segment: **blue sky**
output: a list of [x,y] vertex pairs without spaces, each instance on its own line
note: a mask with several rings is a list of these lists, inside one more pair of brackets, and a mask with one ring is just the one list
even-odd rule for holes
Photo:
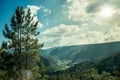
[[38,37],[39,41],[45,43],[45,47],[43,48],[48,48],[62,46],[76,45],[85,44],[102,43],[106,42],[119,41],[120,39],[119,35],[120,33],[120,5],[119,7],[120,0],[15,0],[9,1],[11,0],[1,0],[0,7],[0,32],[0,43],[5,39],[2,34],[3,26],[6,24],[4,23],[10,24],[10,21],[11,17],[15,10],[17,6],[24,6],[22,7],[26,10],[29,6],[31,9],[32,13],[33,14],[31,15],[35,17],[34,20],[39,20],[38,29],[41,33]]
[[26,8],[27,5],[33,3],[34,5],[33,1],[35,0],[32,1],[28,0],[11,0],[13,1],[7,0],[1,0],[0,3],[0,19],[1,17],[0,22],[0,36],[1,40],[0,38],[0,44],[4,39],[4,38],[2,34],[2,32],[3,28],[6,23],[9,24],[10,24],[10,21],[13,14],[16,8],[16,7],[21,5]]

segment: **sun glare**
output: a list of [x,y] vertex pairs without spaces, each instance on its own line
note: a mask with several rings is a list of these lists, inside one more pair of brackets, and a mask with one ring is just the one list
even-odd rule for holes
[[112,17],[112,16],[114,12],[112,8],[108,6],[103,6],[105,7],[101,7],[100,10],[100,15],[101,17],[108,18]]

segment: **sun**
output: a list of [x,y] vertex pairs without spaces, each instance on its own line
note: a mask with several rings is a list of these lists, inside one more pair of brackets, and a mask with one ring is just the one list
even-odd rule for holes
[[114,12],[113,8],[112,8],[109,6],[104,6],[100,8],[100,10],[99,14],[101,17],[108,18],[112,17]]

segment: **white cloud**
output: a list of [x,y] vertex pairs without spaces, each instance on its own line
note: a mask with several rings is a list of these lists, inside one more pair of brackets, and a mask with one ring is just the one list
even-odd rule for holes
[[[112,28],[107,32],[92,30],[88,30],[88,27],[92,25],[87,26],[89,25],[85,24],[81,25],[69,25],[61,24],[57,26],[46,30],[47,31],[42,32],[39,38],[40,38],[40,42],[45,42],[45,44],[44,48],[48,48],[62,46],[77,45],[84,44],[88,44],[103,43],[107,42],[118,41],[120,40],[119,35],[120,37],[119,33],[120,35],[120,28],[118,27]],[[86,30],[85,28],[86,26]]]
[[31,14],[32,16],[37,15],[38,10],[40,10],[40,7],[38,6],[32,5],[28,5],[27,8],[30,8],[31,12]]
[[66,0],[67,2],[71,2],[73,0]]
[[107,22],[114,27],[114,26],[119,27],[120,27],[120,9],[117,9],[115,13],[114,14],[111,19],[104,21]]
[[50,13],[51,15],[51,10],[43,6],[40,6],[41,9],[44,13],[45,14],[41,17],[48,16]]
[[50,14],[51,13],[51,9],[50,11],[47,7],[46,9],[43,9],[44,12]]
[[66,16],[67,16],[69,20],[76,21],[80,21],[88,17],[88,15],[86,15],[86,11],[85,8],[88,4],[88,1],[82,0],[67,0],[67,7],[65,6],[67,9],[68,10],[64,12]]
[[40,41],[47,43],[44,45],[47,47],[55,47],[56,45],[61,46],[65,45],[70,41],[70,37],[73,38],[71,36],[75,37],[73,35],[80,31],[79,26],[73,25],[68,26],[63,24],[60,25],[55,27],[54,27],[50,29],[48,29],[45,31],[41,33],[40,37]]
[[28,5],[26,9],[25,10],[26,12],[29,7],[31,11],[31,16],[35,17],[33,19],[33,21],[37,22],[35,21],[38,21],[38,28],[42,28],[43,26],[43,25],[39,20],[37,15],[38,11],[42,8],[41,7],[33,5]]
[[31,12],[31,16],[34,16],[34,19],[33,19],[35,22],[38,21],[38,28],[42,28],[43,26],[43,25],[39,20],[37,14],[38,14],[38,10],[39,12],[40,10],[44,12],[43,16],[42,14],[43,17],[49,15],[51,12],[51,10],[47,8],[46,8],[43,6],[38,6],[32,5],[28,5],[27,8],[30,8]]
[[[105,1],[99,0],[66,0],[66,4],[64,4],[63,3],[62,8],[64,8],[62,13],[65,15],[63,15],[66,20],[70,21],[70,25],[66,25],[62,23],[59,24],[61,25],[57,25],[54,27],[50,27],[52,28],[48,29],[41,33],[40,38],[40,42],[45,42],[45,44],[44,48],[56,47],[61,46],[77,45],[84,44],[91,44],[100,43],[116,41],[120,41],[120,17],[119,19],[120,13],[120,9],[119,9],[114,6],[113,8],[111,1],[114,1],[112,0]],[[100,11],[99,10],[101,6],[105,5],[107,5],[103,3],[107,2],[109,4],[106,4],[111,6],[114,10],[115,11],[111,18],[106,19],[103,17],[101,17],[98,15]],[[77,22],[78,22],[78,24],[74,23]],[[47,10],[44,12],[48,12]],[[119,0],[115,0],[117,1]]]
[[45,31],[41,33],[40,37],[40,41],[43,42],[45,42],[45,44],[44,48],[48,48],[52,47],[63,46],[75,45],[84,44],[94,43],[98,42],[97,40],[99,40],[100,43],[101,39],[102,41],[104,40],[100,38],[102,37],[100,36],[103,36],[103,33],[101,32],[91,31],[83,33],[84,30],[79,27],[81,26],[75,25],[67,25],[61,24],[61,25],[54,27]]
[[[120,2],[119,0],[105,0],[107,1],[99,0],[66,0],[66,2],[67,2],[65,6],[62,7],[65,8],[66,8],[64,12],[63,10],[63,12],[66,16],[68,20],[74,21],[78,21],[82,23],[87,22],[94,22],[99,24],[103,23],[101,22],[101,23],[97,21],[105,21],[104,20],[100,18],[106,18],[104,17],[99,17],[101,16],[97,14],[100,14],[100,11],[101,7],[105,6],[109,5],[108,6],[112,7],[111,10],[113,7],[114,11],[113,13],[116,12],[116,9],[120,8],[120,5],[119,7],[114,5],[119,3],[117,2]],[[104,25],[104,24],[105,23],[101,24]]]
[[109,34],[109,37],[107,37],[107,40],[116,41],[120,41],[120,9],[116,10],[116,12],[111,19],[104,21],[110,24],[108,25],[111,25],[110,29],[107,33],[108,36]]

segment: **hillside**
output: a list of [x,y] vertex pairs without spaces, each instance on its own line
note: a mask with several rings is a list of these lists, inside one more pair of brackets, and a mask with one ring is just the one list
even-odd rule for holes
[[52,48],[44,50],[39,50],[41,51],[41,55],[48,56],[47,58],[49,58],[49,57],[52,58],[58,62],[56,63],[62,67],[68,68],[68,67],[78,63],[80,63],[84,61],[88,61],[96,59],[101,59],[108,56],[112,55],[113,53],[120,52],[120,42],[112,42],[110,43],[95,44],[81,45],[67,46]]
[[[120,80],[120,74],[119,76],[120,72],[120,52],[118,53],[114,53],[114,54],[110,56],[100,60],[88,61],[77,64],[65,70],[60,70],[56,72],[50,74],[50,79],[53,78],[54,80],[58,79],[59,80],[65,80],[63,79],[69,80],[67,79],[72,80]],[[57,79],[54,79],[55,78]]]

